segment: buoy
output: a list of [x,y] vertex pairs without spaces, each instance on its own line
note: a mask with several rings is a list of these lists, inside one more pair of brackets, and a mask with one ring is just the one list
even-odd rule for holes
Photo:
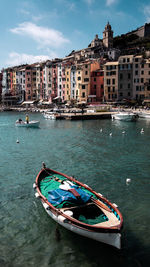
[[103,131],[101,127],[100,132],[102,132]]
[[38,192],[36,192],[35,195],[36,198],[39,198],[40,196]]
[[122,134],[125,134],[125,131],[122,131]]
[[36,188],[36,184],[34,183],[33,185],[33,189],[35,189]]
[[126,179],[126,183],[128,186],[131,181],[131,179],[129,178]]
[[16,143],[19,143],[19,140],[17,138]]

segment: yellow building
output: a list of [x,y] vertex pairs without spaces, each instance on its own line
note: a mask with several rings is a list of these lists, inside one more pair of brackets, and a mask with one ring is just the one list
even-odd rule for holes
[[76,91],[78,94],[78,98],[77,98],[79,102],[87,102],[90,91],[90,62],[85,62],[77,65],[76,76]]
[[114,102],[118,100],[118,63],[117,61],[115,62],[107,62],[104,66],[104,95],[105,101],[107,101]]
[[69,101],[70,100],[71,90],[71,66],[66,66],[65,71],[66,80],[65,89],[65,98],[64,96],[65,100],[65,101]]

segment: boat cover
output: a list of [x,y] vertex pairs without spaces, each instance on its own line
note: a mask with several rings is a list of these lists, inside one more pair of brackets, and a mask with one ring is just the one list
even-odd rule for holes
[[91,194],[89,194],[84,191],[80,188],[76,186],[72,186],[71,188],[76,190],[77,192],[80,196],[78,197],[77,198],[74,194],[67,190],[59,189],[52,190],[48,192],[48,200],[52,205],[56,206],[64,202],[67,202],[75,204],[83,204],[87,203],[90,199],[91,198]]

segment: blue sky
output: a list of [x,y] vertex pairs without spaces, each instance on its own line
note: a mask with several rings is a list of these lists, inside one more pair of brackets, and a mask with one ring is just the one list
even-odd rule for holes
[[150,0],[29,0],[25,1],[15,0],[0,0],[0,9],[1,13],[0,20],[0,32],[1,36],[0,41],[0,69],[26,63],[31,63],[48,59],[52,59],[56,57],[63,57],[69,54],[73,50],[81,49],[87,47],[97,33],[101,39],[104,28],[108,21],[111,25],[115,36],[131,31],[145,24],[150,22]]

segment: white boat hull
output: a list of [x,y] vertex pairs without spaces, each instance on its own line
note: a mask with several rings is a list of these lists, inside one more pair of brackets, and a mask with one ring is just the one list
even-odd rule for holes
[[73,224],[68,223],[66,219],[62,216],[61,215],[57,216],[52,213],[48,207],[49,207],[47,204],[42,202],[44,208],[50,217],[62,226],[67,229],[75,233],[88,238],[104,243],[112,246],[118,248],[116,249],[121,249],[121,234],[119,233],[115,233],[95,232],[80,228],[80,227],[72,225]]
[[40,121],[29,121],[29,123],[23,122],[25,121],[19,122],[17,121],[15,125],[18,127],[27,127],[27,128],[31,127],[35,127],[35,128],[39,127]]
[[116,113],[118,114],[113,114],[112,117],[112,119],[119,120],[128,121],[132,121],[136,120],[137,116],[137,115],[133,113],[134,114],[130,113]]
[[139,118],[141,118],[150,119],[150,113],[144,113],[142,112],[138,114]]
[[44,118],[54,120],[56,119],[56,116],[53,114],[47,114],[45,113],[43,114]]

